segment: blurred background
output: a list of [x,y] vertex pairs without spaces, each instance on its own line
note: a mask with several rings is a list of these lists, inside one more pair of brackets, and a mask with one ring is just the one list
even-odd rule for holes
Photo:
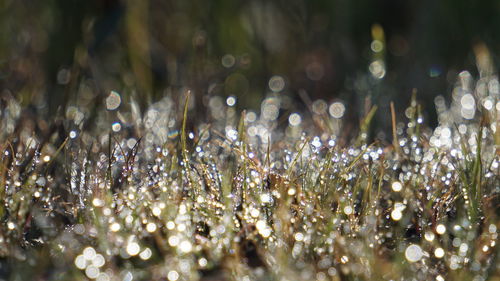
[[466,70],[477,76],[476,55],[488,49],[495,66],[499,65],[500,35],[500,1],[435,0],[404,1],[400,0],[289,0],[263,1],[214,0],[206,1],[184,0],[103,0],[91,1],[69,0],[1,0],[0,5],[0,90],[2,99],[15,97],[36,116],[54,117],[60,115],[68,105],[100,109],[111,91],[119,92],[124,103],[134,98],[142,110],[167,94],[178,99],[189,89],[195,96],[195,107],[201,118],[211,96],[236,97],[238,109],[249,108],[259,112],[262,100],[272,93],[281,95],[297,110],[304,110],[311,100],[322,99],[329,103],[338,100],[346,104],[347,116],[358,118],[364,114],[367,103],[379,105],[379,123],[387,124],[389,102],[393,101],[402,111],[407,106],[413,89],[418,90],[418,99],[423,103],[431,126],[436,120],[433,100],[436,95],[449,96],[460,71]]

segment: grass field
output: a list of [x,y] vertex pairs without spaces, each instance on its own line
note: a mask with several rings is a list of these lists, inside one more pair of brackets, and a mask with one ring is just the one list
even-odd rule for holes
[[322,100],[311,101],[306,112],[280,112],[282,100],[279,94],[270,94],[262,103],[261,112],[244,111],[240,114],[235,108],[237,98],[211,97],[206,120],[197,117],[193,98],[186,89],[180,103],[169,94],[140,113],[138,102],[112,91],[95,109],[68,105],[55,120],[40,120],[14,98],[5,99],[1,107],[0,142],[2,149],[0,161],[0,280],[387,280],[500,280],[498,236],[500,209],[500,105],[499,82],[493,75],[474,78],[466,71],[459,75],[450,101],[440,96],[434,100],[440,124],[435,128],[427,127],[424,113],[435,108],[421,108],[416,94],[406,109],[391,107],[392,132],[383,141],[369,128],[377,106],[367,105],[360,125],[344,118],[347,107],[340,101],[329,104]]

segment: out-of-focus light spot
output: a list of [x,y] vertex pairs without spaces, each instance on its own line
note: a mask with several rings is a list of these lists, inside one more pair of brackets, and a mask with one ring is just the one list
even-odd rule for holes
[[423,252],[419,245],[414,244],[412,244],[408,246],[405,251],[405,255],[406,259],[410,262],[415,262],[419,261],[422,257],[423,256]]
[[467,126],[463,124],[460,124],[458,127],[458,129],[459,133],[464,134],[467,132]]
[[132,241],[130,242],[129,242],[126,248],[126,252],[131,256],[136,256],[140,251],[140,247],[138,243]]
[[179,273],[177,271],[173,270],[168,272],[167,277],[170,281],[174,281],[178,280],[179,276]]
[[96,255],[92,260],[92,264],[97,267],[99,268],[103,266],[104,266],[105,262],[105,261],[104,257],[100,254],[96,254]]
[[385,76],[386,72],[385,67],[385,63],[381,60],[377,60],[373,62],[372,62],[369,67],[369,70],[374,77],[378,79],[382,79]]
[[446,252],[442,249],[444,248],[439,248],[441,247],[437,248],[436,248],[434,252],[435,257],[440,258],[444,257],[445,253]]
[[115,110],[120,106],[121,102],[121,97],[119,93],[115,91],[111,91],[109,95],[106,99],[106,108],[109,110]]
[[296,232],[294,236],[295,240],[301,242],[299,241],[303,241],[304,237],[304,234],[300,232]]
[[198,263],[200,267],[204,267],[207,266],[208,262],[209,261],[205,258],[200,258],[198,261]]
[[89,265],[85,270],[85,274],[86,274],[88,278],[92,279],[96,279],[100,272],[99,268],[96,267],[92,265]]
[[494,224],[490,224],[488,228],[489,233],[494,234],[495,234],[497,230],[497,226]]
[[45,177],[40,177],[34,182],[38,185],[41,186],[45,186],[46,182],[46,181]]
[[112,130],[115,132],[119,132],[121,129],[121,124],[118,122],[116,122],[112,124]]
[[424,235],[425,240],[429,241],[429,242],[433,241],[435,237],[434,233],[433,233],[429,231],[427,231]]
[[351,215],[353,212],[353,208],[349,205],[347,206],[345,206],[343,210],[346,215]]
[[264,118],[268,120],[273,120],[277,119],[279,112],[279,107],[274,104],[269,104],[264,106],[264,109],[262,113]]
[[179,245],[179,250],[184,253],[187,253],[191,252],[192,248],[192,246],[191,242],[190,242],[186,240],[182,241]]
[[168,242],[170,246],[174,247],[178,245],[179,244],[179,240],[180,240],[177,236],[173,235],[174,236],[170,236],[168,239]]
[[245,116],[245,121],[247,121],[249,123],[255,122],[257,118],[257,116],[255,112],[251,111],[249,111]]
[[127,140],[127,146],[129,149],[133,149],[136,145],[137,144],[137,140],[135,138],[131,138]]
[[226,99],[226,103],[227,105],[232,107],[233,106],[236,104],[236,97],[232,96],[230,96]]
[[500,92],[500,83],[497,79],[493,79],[488,82],[488,89],[491,95],[499,94]]
[[223,106],[223,101],[221,97],[219,96],[215,96],[211,97],[208,104],[211,110],[215,112],[221,110]]
[[99,274],[96,279],[96,281],[110,281],[110,278],[108,274],[103,272],[99,273]]
[[230,139],[234,141],[237,140],[238,136],[238,131],[230,127],[226,129],[226,136]]
[[436,226],[436,232],[441,235],[445,233],[446,231],[446,227],[442,224],[440,224]]
[[120,230],[121,228],[120,224],[119,224],[115,222],[116,223],[112,223],[110,227],[110,229],[112,232],[116,232]]
[[271,195],[267,193],[262,193],[264,194],[261,194],[260,198],[262,203],[271,203],[272,199]]
[[9,230],[13,230],[15,228],[15,224],[14,223],[9,221],[7,224],[7,226]]
[[450,128],[444,127],[446,128],[442,128],[441,133],[440,133],[442,138],[447,139],[449,139],[451,136],[451,132]]
[[73,229],[74,229],[74,232],[79,235],[83,235],[85,232],[85,227],[81,224],[76,224]]
[[134,277],[132,273],[130,271],[126,272],[126,273],[123,279],[121,280],[126,281],[132,281]]
[[147,260],[152,257],[152,252],[150,248],[147,248],[139,254],[139,257],[143,260]]
[[397,181],[394,181],[391,186],[393,191],[398,192],[400,192],[401,191],[403,186],[402,186],[401,182]]
[[167,229],[172,230],[175,228],[175,223],[172,221],[168,221],[166,225],[167,227]]
[[155,231],[156,231],[157,227],[155,223],[151,222],[146,225],[146,230],[151,233]]
[[378,53],[383,51],[384,45],[380,40],[373,40],[370,47],[373,52]]
[[276,75],[271,77],[268,84],[271,91],[275,92],[279,92],[283,90],[285,86],[285,82],[284,78],[278,75]]
[[490,99],[485,99],[483,103],[484,108],[488,110],[492,110],[493,108],[493,101]]
[[342,256],[341,259],[341,263],[346,264],[348,261],[349,263],[349,257],[347,256]]
[[474,109],[475,107],[475,101],[473,96],[471,95],[473,94],[467,94],[463,95],[460,101],[461,104],[463,108],[468,109]]
[[91,260],[96,256],[96,252],[94,248],[90,247],[86,247],[83,251],[83,256],[85,259],[90,261]]
[[345,107],[343,103],[339,102],[335,102],[330,105],[329,110],[330,115],[334,118],[342,118],[345,112]]
[[395,221],[399,221],[402,217],[402,212],[398,209],[394,209],[391,213],[391,218]]
[[70,130],[69,137],[72,139],[76,138],[77,134],[77,132],[73,130],[71,132]]
[[152,210],[153,215],[158,217],[159,216],[161,215],[161,209],[158,207],[154,207]]
[[300,124],[302,120],[301,116],[297,113],[294,113],[290,115],[288,119],[291,126],[296,126],[300,125]]
[[468,244],[464,243],[461,243],[459,247],[459,251],[461,254],[465,254],[467,252],[469,247]]
[[476,110],[472,109],[461,108],[460,112],[462,117],[469,120],[473,119],[475,115],[475,111]]
[[252,208],[254,209],[251,209],[250,213],[251,217],[256,218],[260,215],[260,211],[258,209]]
[[230,68],[234,66],[235,62],[236,61],[234,56],[230,54],[227,54],[223,56],[221,60],[221,64],[226,68]]
[[314,101],[312,105],[312,109],[315,114],[325,114],[327,110],[328,106],[326,102],[325,101],[320,99],[321,100],[318,100]]
[[185,231],[186,227],[186,224],[182,223],[181,223],[177,225],[177,230],[181,232]]
[[87,262],[83,255],[78,255],[75,259],[74,263],[77,268],[82,270],[86,268]]
[[316,138],[315,136],[311,142],[311,146],[312,145],[317,148],[321,147],[322,144],[320,138],[316,136]]
[[92,201],[92,204],[96,207],[100,207],[104,206],[104,201],[102,199],[98,198],[94,198]]
[[269,237],[271,234],[272,229],[268,226],[264,220],[260,220],[256,222],[256,227],[260,235],[265,238]]
[[333,276],[337,275],[337,271],[335,267],[330,267],[328,270],[328,275]]

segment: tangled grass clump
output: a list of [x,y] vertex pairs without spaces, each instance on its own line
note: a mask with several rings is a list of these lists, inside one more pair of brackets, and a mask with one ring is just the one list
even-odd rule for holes
[[245,111],[238,119],[233,99],[228,107],[217,97],[211,97],[208,121],[191,125],[188,98],[182,107],[169,96],[152,105],[142,115],[132,99],[128,110],[117,92],[110,95],[107,109],[91,114],[92,108],[66,107],[65,117],[51,122],[27,117],[16,99],[9,99],[1,109],[0,208],[0,280],[402,280],[500,280],[498,254],[500,174],[500,105],[498,80],[494,77],[483,77],[474,83],[470,77],[457,84],[450,106],[441,97],[435,98],[440,123],[434,130],[425,125],[421,108],[414,97],[405,112],[406,122],[398,122],[394,113],[392,142],[370,141],[369,130],[376,106],[367,112],[359,127],[359,135],[351,139],[343,135],[342,104],[330,115],[327,104],[320,100],[313,103],[309,114],[292,114],[286,124],[273,116],[280,107],[280,95],[271,95],[263,102],[262,115]]

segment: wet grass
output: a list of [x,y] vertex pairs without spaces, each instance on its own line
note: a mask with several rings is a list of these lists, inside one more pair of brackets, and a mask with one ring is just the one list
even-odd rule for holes
[[[196,121],[188,93],[180,105],[168,96],[152,105],[142,114],[133,113],[134,103],[113,105],[91,118],[86,115],[91,109],[69,107],[62,121],[47,122],[26,117],[16,100],[10,98],[2,109],[0,175],[0,279],[11,280],[400,280],[499,280],[498,245],[500,177],[499,109],[498,80],[492,76],[480,78],[472,84],[457,84],[457,93],[447,107],[442,98],[435,99],[440,121],[437,128],[426,127],[416,94],[406,110],[392,107],[393,130],[391,140],[370,140],[370,125],[377,107],[369,108],[359,126],[359,133],[351,139],[341,136],[342,128],[350,121],[328,113],[326,106],[315,106],[311,111],[283,121],[271,111],[279,109],[280,95],[272,93],[264,103],[260,115],[245,111],[238,117],[233,103],[210,102],[208,120]],[[396,111],[405,113],[405,120],[396,120]],[[483,85],[490,85],[485,94]],[[85,124],[91,119],[96,125]]]

